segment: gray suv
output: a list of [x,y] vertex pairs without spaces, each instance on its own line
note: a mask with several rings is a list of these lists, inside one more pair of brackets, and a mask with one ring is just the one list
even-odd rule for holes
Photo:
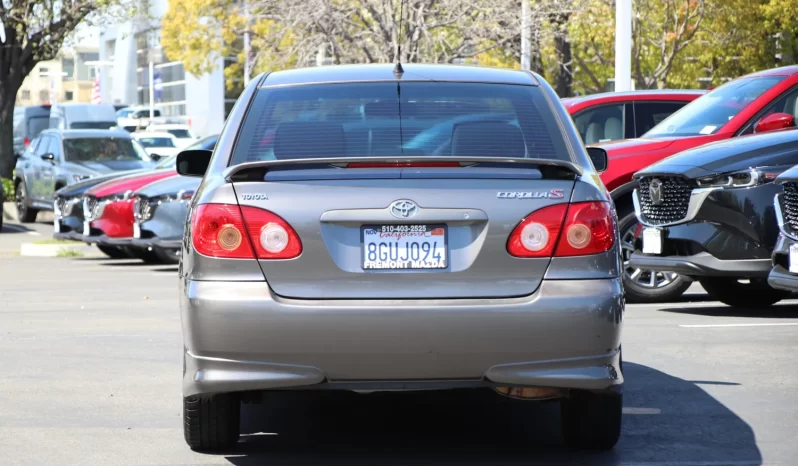
[[[344,390],[363,391],[480,388],[516,399],[560,400],[563,437],[572,448],[611,449],[620,436],[622,405],[621,334],[624,306],[618,236],[613,204],[597,173],[606,167],[606,151],[585,151],[570,117],[550,86],[538,75],[521,71],[452,66],[409,64],[402,69],[387,65],[357,65],[274,72],[255,79],[240,97],[213,152],[185,151],[178,156],[177,169],[183,175],[204,177],[191,202],[181,254],[180,302],[184,340],[183,401],[185,439],[192,449],[207,450],[231,447],[239,437],[240,403],[267,399],[274,390]],[[434,137],[446,121],[454,122],[443,145]]]
[[27,223],[35,221],[38,210],[53,210],[54,193],[61,188],[79,181],[103,174],[154,167],[155,163],[139,143],[134,141],[128,132],[121,130],[45,130],[34,140],[17,160],[14,183],[15,193],[15,201],[20,221]]

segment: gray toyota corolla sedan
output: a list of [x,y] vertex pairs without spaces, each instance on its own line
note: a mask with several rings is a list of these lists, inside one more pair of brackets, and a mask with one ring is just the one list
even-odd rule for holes
[[[200,451],[231,447],[238,439],[240,403],[265,400],[273,390],[346,390],[361,391],[484,388],[518,400],[560,399],[564,439],[571,447],[612,449],[620,434],[622,405],[621,328],[624,310],[615,211],[596,171],[607,167],[604,150],[586,152],[571,120],[550,86],[538,75],[520,71],[468,67],[407,64],[403,69],[388,65],[357,65],[282,71],[258,76],[238,99],[214,151],[185,151],[178,156],[178,173],[204,177],[191,202],[181,254],[181,307],[184,342],[184,433],[189,446]],[[423,144],[423,135],[454,119],[448,144]]]

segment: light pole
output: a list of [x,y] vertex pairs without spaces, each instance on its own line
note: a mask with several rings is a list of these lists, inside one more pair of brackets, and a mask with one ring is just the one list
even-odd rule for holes
[[243,0],[243,4],[246,28],[245,30],[243,39],[244,43],[244,88],[249,84],[251,71],[250,66],[250,35],[249,31],[250,25],[250,17],[249,8],[247,0]]
[[632,90],[631,71],[632,27],[632,0],[616,0],[615,50],[615,92]]
[[521,70],[530,70],[531,66],[531,21],[529,7],[530,9],[529,0],[522,0],[522,14],[521,23],[522,27],[521,36]]

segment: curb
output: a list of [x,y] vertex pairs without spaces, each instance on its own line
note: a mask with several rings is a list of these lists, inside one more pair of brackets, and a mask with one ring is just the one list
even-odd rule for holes
[[92,256],[102,256],[102,253],[95,248],[85,244],[77,243],[75,245],[61,244],[43,244],[25,243],[21,245],[20,252],[20,256],[37,257],[57,257],[66,253],[77,257],[78,254],[83,257]]
[[6,220],[14,222],[19,224],[19,220],[17,214],[16,207],[14,202],[4,202],[2,206],[2,217]]

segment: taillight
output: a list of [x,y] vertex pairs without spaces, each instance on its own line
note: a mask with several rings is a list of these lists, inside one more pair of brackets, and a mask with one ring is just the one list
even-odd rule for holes
[[507,250],[512,256],[529,258],[538,257],[562,257],[588,255],[605,252],[613,246],[615,238],[615,225],[609,204],[604,202],[584,202],[571,204],[558,204],[546,207],[531,213],[515,228],[508,239]]
[[570,204],[561,236],[555,252],[555,257],[577,256],[595,254],[607,251],[614,245],[616,227],[609,203],[603,202],[582,202]]
[[26,148],[27,147],[29,146],[31,141],[30,140],[28,137],[25,137],[23,141]]
[[256,257],[260,259],[289,259],[299,256],[302,251],[302,244],[296,232],[282,218],[271,212],[254,207],[223,204],[202,204],[197,207],[192,219],[192,236],[194,248],[201,254],[212,257],[251,259]]
[[507,249],[510,254],[516,257],[551,257],[553,253],[569,204],[562,203],[540,209],[527,216],[513,231],[508,240]]

